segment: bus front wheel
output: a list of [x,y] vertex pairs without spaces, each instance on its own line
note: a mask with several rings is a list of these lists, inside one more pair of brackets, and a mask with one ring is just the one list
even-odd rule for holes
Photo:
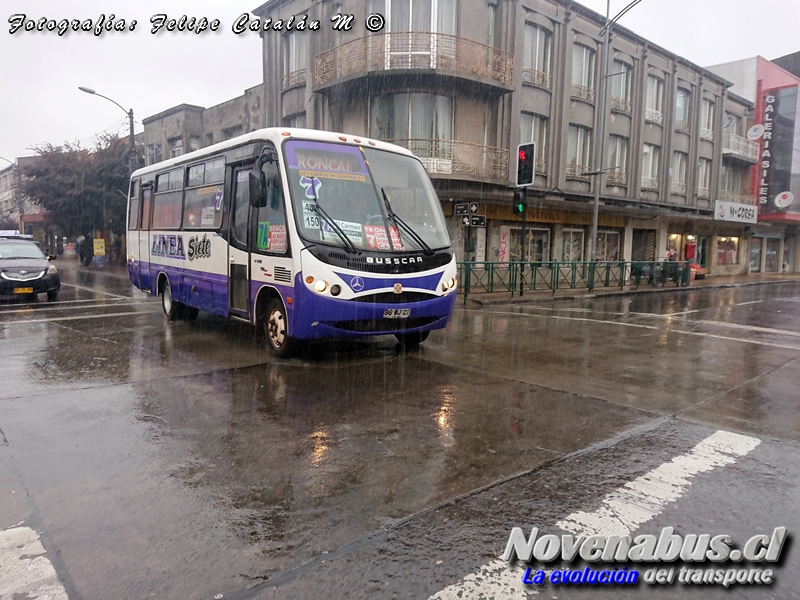
[[164,282],[161,293],[162,309],[167,320],[174,321],[181,317],[184,305],[181,303],[174,300],[171,293],[171,288],[168,280]]
[[395,334],[395,336],[402,346],[408,349],[412,349],[417,347],[428,338],[430,331],[426,331],[424,332],[415,332],[399,334]]
[[262,315],[260,321],[260,327],[264,337],[274,355],[280,358],[285,358],[291,355],[293,347],[293,340],[288,334],[286,313],[283,305],[281,301],[277,299],[273,299],[268,305],[267,309]]

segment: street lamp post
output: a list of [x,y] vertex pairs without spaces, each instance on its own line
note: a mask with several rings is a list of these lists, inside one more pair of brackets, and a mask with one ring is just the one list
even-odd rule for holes
[[596,251],[599,209],[602,174],[609,169],[603,169],[603,160],[605,140],[604,136],[606,105],[608,69],[611,54],[610,41],[610,31],[613,24],[641,0],[634,0],[614,17],[610,19],[610,0],[607,1],[606,23],[603,29],[604,37],[603,47],[604,51],[600,74],[600,97],[598,105],[598,131],[595,170],[588,174],[595,177],[592,227],[590,245],[590,259],[593,266],[596,259]]
[[94,89],[86,87],[79,86],[79,90],[89,94],[96,95],[109,101],[116,105],[128,115],[129,121],[129,151],[130,155],[129,160],[129,169],[131,173],[135,170],[136,152],[135,145],[134,122],[133,109],[127,110],[114,100],[96,92]]

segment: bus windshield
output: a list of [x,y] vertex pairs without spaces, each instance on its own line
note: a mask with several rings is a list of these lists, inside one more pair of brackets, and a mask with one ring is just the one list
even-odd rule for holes
[[380,150],[325,142],[288,140],[284,147],[293,205],[300,235],[306,240],[361,250],[380,251],[413,251],[437,249],[449,246],[449,239],[438,200],[422,165],[413,157]]

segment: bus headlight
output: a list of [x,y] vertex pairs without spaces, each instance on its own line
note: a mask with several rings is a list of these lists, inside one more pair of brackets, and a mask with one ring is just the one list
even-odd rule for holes
[[315,284],[314,285],[315,289],[318,293],[322,293],[326,290],[328,285],[326,281],[322,280],[317,280]]
[[456,287],[456,282],[455,278],[452,277],[447,280],[442,282],[442,292],[446,292]]
[[339,295],[341,291],[341,287],[339,285],[335,284],[331,286],[330,294],[334,296],[338,296]]

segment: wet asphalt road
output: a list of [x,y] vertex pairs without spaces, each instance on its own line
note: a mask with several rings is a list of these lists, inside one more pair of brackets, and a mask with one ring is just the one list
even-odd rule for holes
[[[39,533],[45,552],[69,598],[332,598],[611,597],[800,598],[797,550],[789,540],[770,586],[639,585],[630,589],[521,585],[521,572],[499,561],[512,527],[562,534],[569,514],[609,512],[603,499],[692,449],[720,429],[756,445],[734,460],[688,477],[677,498],[660,492],[624,507],[632,533],[656,533],[671,525],[680,533],[728,533],[736,542],[783,525],[791,535],[800,530],[798,445],[800,440],[800,283],[789,283],[505,306],[458,307],[449,330],[434,333],[419,351],[406,354],[389,337],[343,345],[319,343],[291,361],[275,361],[260,346],[249,327],[202,314],[197,322],[165,324],[158,301],[133,290],[123,278],[62,263],[63,290],[56,304],[3,304],[0,314],[0,531],[27,526]],[[33,598],[34,588],[3,580],[10,554],[0,555],[0,581]],[[643,503],[657,513],[630,520]]]

